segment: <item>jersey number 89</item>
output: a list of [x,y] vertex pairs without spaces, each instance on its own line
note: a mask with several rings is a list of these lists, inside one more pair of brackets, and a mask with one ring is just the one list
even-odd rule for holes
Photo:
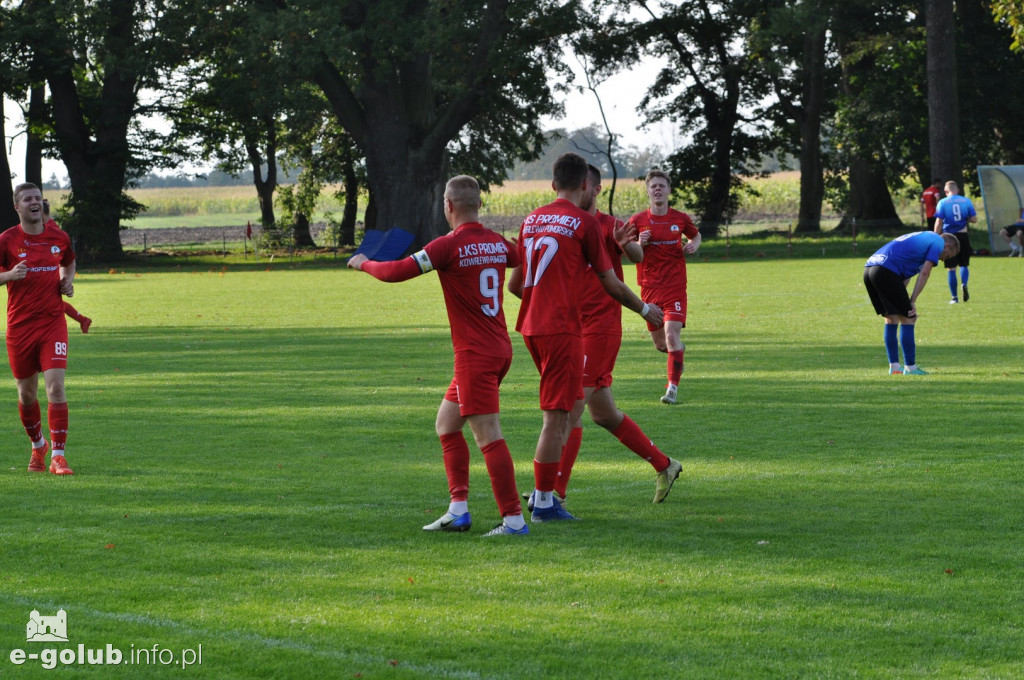
[[57,356],[67,356],[67,343],[61,342],[55,342],[54,351]]

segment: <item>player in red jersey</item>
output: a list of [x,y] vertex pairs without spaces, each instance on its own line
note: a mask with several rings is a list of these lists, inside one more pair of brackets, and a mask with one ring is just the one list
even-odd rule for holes
[[[80,325],[81,331],[84,334],[88,333],[92,322],[91,318],[87,317],[79,312],[75,307],[65,300],[64,303],[64,314],[77,321]],[[43,212],[44,226],[60,229],[59,224],[50,217],[51,210],[49,201],[44,198],[42,202],[43,206]]]
[[588,263],[605,290],[620,303],[644,317],[654,327],[661,323],[661,310],[654,304],[645,303],[616,276],[602,242],[600,228],[595,218],[579,207],[588,186],[587,160],[577,154],[565,153],[554,163],[552,187],[558,197],[555,201],[534,211],[523,221],[517,245],[522,265],[509,276],[509,291],[522,298],[517,327],[540,373],[540,405],[544,418],[534,458],[535,483],[533,521],[577,519],[564,509],[553,493],[558,473],[561,453],[570,431],[570,414],[578,400],[583,398],[583,355],[580,301]]
[[932,184],[923,191],[920,199],[922,220],[924,220],[926,230],[931,230],[934,222],[934,218],[938,201],[944,197],[944,193],[942,189],[942,182],[938,180],[933,180]]
[[631,217],[627,224],[637,229],[639,243],[645,249],[643,262],[637,265],[637,276],[642,300],[660,306],[664,311],[664,326],[648,325],[655,348],[668,354],[667,368],[668,380],[667,390],[661,401],[668,404],[676,404],[678,385],[683,370],[685,345],[681,341],[681,329],[685,327],[687,308],[687,288],[686,255],[695,254],[701,243],[701,236],[688,214],[669,208],[670,178],[665,172],[654,168],[648,174],[645,181],[650,205],[649,209]]
[[15,208],[22,222],[0,234],[0,283],[7,283],[8,305],[6,342],[10,364],[17,383],[20,418],[32,443],[29,471],[44,472],[47,443],[42,434],[41,413],[38,401],[38,378],[42,372],[48,403],[48,419],[52,452],[49,472],[59,475],[74,474],[67,464],[65,449],[68,424],[68,410],[64,384],[68,350],[68,335],[61,295],[72,296],[76,265],[69,235],[57,228],[44,225],[41,192],[35,184],[23,183],[14,190]]
[[[555,491],[564,499],[567,494],[567,485],[582,442],[582,412],[585,403],[594,423],[606,429],[631,451],[651,464],[657,474],[654,504],[664,501],[681,471],[681,463],[664,455],[643,432],[637,424],[617,407],[611,388],[613,380],[612,373],[622,339],[621,305],[607,294],[592,269],[588,267],[581,302],[583,333],[584,365],[583,381],[585,400],[578,401],[570,417],[573,427],[562,451]],[[621,255],[625,254],[635,264],[644,259],[643,249],[635,239],[635,231],[620,220],[597,211],[596,198],[601,190],[601,174],[597,167],[589,165],[588,188],[583,196],[581,208],[595,216],[599,223],[603,242],[617,278],[624,281]]]
[[440,518],[422,529],[429,531],[467,531],[472,527],[468,504],[470,451],[462,429],[467,422],[483,455],[503,521],[485,536],[528,535],[515,482],[513,461],[501,429],[499,417],[499,387],[511,364],[512,350],[502,305],[505,268],[519,266],[519,256],[514,245],[481,225],[478,216],[481,203],[480,186],[474,178],[462,175],[448,181],[444,196],[445,216],[454,231],[427,244],[423,250],[397,262],[375,262],[358,253],[347,264],[386,282],[404,281],[437,269],[448,313],[455,355],[454,376],[437,412],[436,431],[440,439],[450,494],[449,510]]

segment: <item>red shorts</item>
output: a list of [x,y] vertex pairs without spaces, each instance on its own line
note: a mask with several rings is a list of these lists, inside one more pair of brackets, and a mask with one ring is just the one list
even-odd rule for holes
[[24,379],[51,369],[67,369],[68,334],[65,316],[50,318],[37,323],[27,324],[7,329],[6,341],[9,361],[15,379]]
[[612,374],[622,338],[621,333],[617,334],[584,334],[583,339],[584,362],[583,379],[584,388],[590,387],[597,388],[611,386],[613,379]]
[[455,375],[443,399],[459,404],[461,417],[499,413],[499,387],[511,364],[511,357],[505,358],[487,356],[468,351],[462,351],[455,354],[454,370]]
[[582,341],[579,336],[564,334],[556,335],[524,336],[524,341],[540,373],[539,403],[542,410],[558,410],[571,411],[576,401],[584,397],[582,381],[583,365],[583,350]]
[[[644,302],[654,304],[662,309],[664,322],[679,321],[685,329],[687,308],[687,296],[685,291],[678,291],[651,289],[642,289],[641,297]],[[649,331],[659,330],[648,323],[647,326]]]

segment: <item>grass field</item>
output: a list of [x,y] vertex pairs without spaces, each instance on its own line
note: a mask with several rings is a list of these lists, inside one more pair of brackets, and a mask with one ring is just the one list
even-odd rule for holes
[[[654,472],[611,437],[588,423],[568,502],[581,523],[532,526],[526,539],[482,539],[498,519],[480,454],[472,447],[472,533],[436,536],[420,530],[448,504],[433,414],[450,377],[451,353],[443,303],[434,275],[392,286],[338,267],[259,265],[81,273],[73,303],[96,320],[88,336],[72,328],[69,375],[71,479],[26,473],[28,445],[17,416],[13,378],[0,417],[4,438],[0,484],[0,677],[50,677],[39,661],[12,664],[11,650],[118,648],[133,659],[157,645],[175,657],[202,646],[202,663],[183,670],[156,663],[115,666],[56,665],[68,677],[350,678],[1024,678],[1022,466],[1020,333],[1024,310],[1016,299],[1021,260],[979,257],[972,265],[971,302],[953,307],[938,271],[919,301],[918,359],[931,376],[887,376],[881,329],[861,287],[861,256],[692,263],[686,365],[679,407],[661,405],[665,360],[651,348],[640,319],[628,312],[614,387],[618,403],[666,452],[684,461],[683,475],[665,504],[653,506]],[[522,490],[532,485],[531,456],[540,424],[535,372],[518,335],[513,333],[516,358],[503,390],[502,419]],[[25,642],[29,613],[51,614],[67,611],[68,643]]]

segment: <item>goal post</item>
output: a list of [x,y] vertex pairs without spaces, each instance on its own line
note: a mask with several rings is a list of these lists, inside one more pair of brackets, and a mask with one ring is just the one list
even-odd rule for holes
[[980,187],[984,206],[991,251],[994,255],[1009,253],[1010,247],[998,234],[1001,229],[1022,219],[1024,207],[1024,165],[983,165],[977,167]]

